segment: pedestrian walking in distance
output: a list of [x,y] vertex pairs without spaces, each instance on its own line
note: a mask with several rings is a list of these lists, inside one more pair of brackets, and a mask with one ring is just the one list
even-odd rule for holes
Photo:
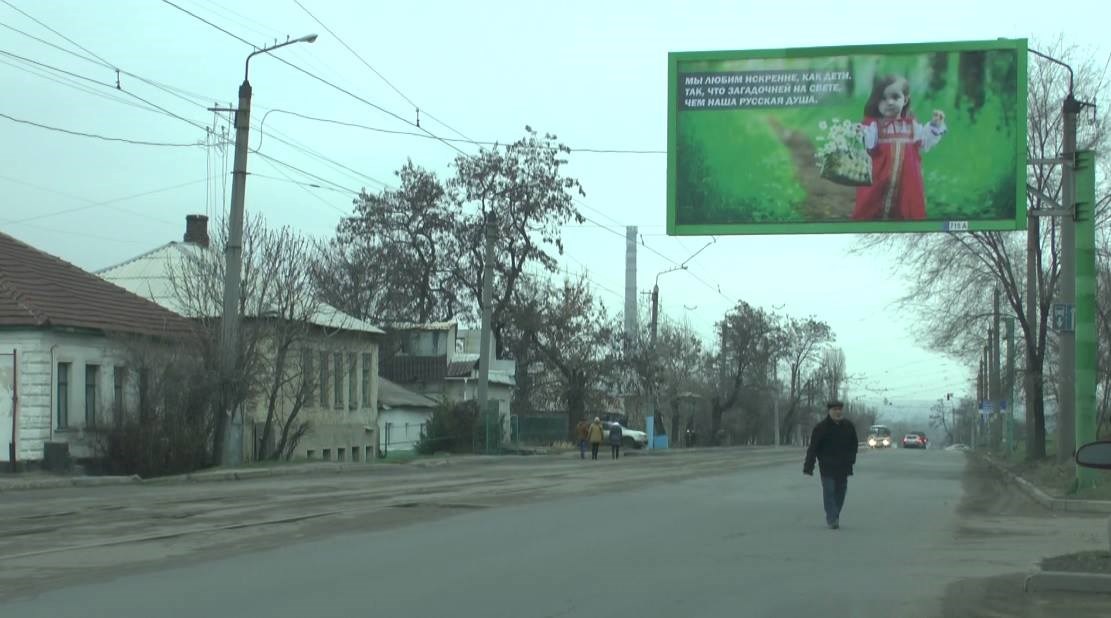
[[612,423],[609,429],[609,442],[611,446],[611,458],[615,460],[619,458],[620,454],[619,453],[623,435],[621,426],[617,423]]
[[844,418],[843,405],[840,401],[832,401],[827,404],[828,416],[814,427],[807,452],[803,470],[804,474],[812,477],[816,461],[819,468],[826,522],[831,529],[838,529],[840,516],[844,503],[847,490],[848,477],[852,475],[858,449],[858,437],[854,426],[849,420]]
[[590,426],[588,432],[588,439],[591,446],[592,460],[597,460],[599,449],[604,437],[604,430],[599,417],[595,417],[593,422]]
[[576,426],[576,437],[579,443],[580,453],[580,458],[585,459],[590,424],[587,422],[586,417],[582,417]]

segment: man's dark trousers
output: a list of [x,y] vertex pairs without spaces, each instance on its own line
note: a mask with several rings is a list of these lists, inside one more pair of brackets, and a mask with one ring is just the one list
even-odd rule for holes
[[832,525],[838,523],[840,513],[844,504],[847,489],[848,477],[844,475],[834,476],[828,476],[822,475],[821,480],[823,495],[823,501],[826,517],[827,524]]

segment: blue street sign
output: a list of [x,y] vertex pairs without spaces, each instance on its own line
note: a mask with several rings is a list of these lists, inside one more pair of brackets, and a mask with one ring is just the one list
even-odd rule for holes
[[1053,303],[1051,311],[1051,323],[1053,330],[1064,332],[1074,332],[1075,328],[1075,307],[1073,304],[1059,303]]

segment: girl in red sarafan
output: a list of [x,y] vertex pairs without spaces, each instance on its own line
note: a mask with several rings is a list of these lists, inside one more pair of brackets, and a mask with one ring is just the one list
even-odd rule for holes
[[920,220],[926,217],[924,187],[921,165],[921,153],[929,150],[937,144],[946,130],[944,112],[934,110],[931,121],[926,125],[919,124],[911,111],[911,98],[906,77],[891,75],[877,81],[865,107],[863,121],[860,127],[865,146],[872,160],[872,185],[858,188],[852,218],[858,220],[890,219],[895,220]]

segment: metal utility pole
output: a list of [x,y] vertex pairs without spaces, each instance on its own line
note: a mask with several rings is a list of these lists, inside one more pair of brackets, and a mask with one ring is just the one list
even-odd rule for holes
[[687,269],[685,264],[657,273],[651,295],[651,315],[648,371],[650,371],[648,388],[649,394],[647,405],[646,421],[649,440],[648,449],[655,448],[654,426],[657,409],[657,397],[658,391],[654,374],[656,363],[656,347],[658,323],[659,288],[658,283],[660,276],[668,273]]
[[1009,454],[1015,450],[1014,435],[1015,386],[1015,317],[1007,317],[1005,321],[1006,339],[1006,385],[1005,389],[1007,405],[1006,414],[1006,449]]
[[497,237],[497,229],[496,216],[488,213],[485,225],[485,244],[481,301],[481,321],[478,388],[477,399],[479,413],[486,427],[486,450],[489,451],[489,429],[488,425],[489,415],[487,411],[491,340],[492,336],[492,290],[494,267],[495,242]]
[[244,67],[244,79],[239,89],[239,106],[235,111],[236,139],[234,157],[232,198],[228,224],[228,240],[225,249],[225,273],[221,327],[221,363],[225,418],[221,463],[228,465],[237,465],[243,462],[242,419],[237,412],[238,403],[234,395],[239,365],[239,308],[241,296],[242,251],[250,112],[252,89],[248,77],[250,60],[256,55],[269,52],[285,46],[303,42],[312,43],[317,39],[316,33],[254,51],[247,56]]
[[[1094,219],[1095,196],[1094,183],[1094,152],[1077,152],[1077,117],[1082,108],[1094,104],[1078,101],[1074,95],[1074,76],[1072,68],[1063,62],[1031,49],[1032,53],[1065,68],[1069,74],[1068,93],[1062,105],[1062,151],[1059,159],[1034,161],[1034,165],[1060,164],[1062,168],[1062,202],[1053,209],[1040,209],[1031,213],[1037,216],[1057,216],[1061,218],[1061,289],[1052,314],[1053,328],[1058,331],[1060,351],[1057,460],[1062,463],[1071,461],[1078,444],[1095,437],[1095,365],[1098,351],[1095,332],[1095,242]],[[1076,481],[1080,486],[1092,482],[1090,469],[1076,467]],[[1052,199],[1042,195],[1044,199],[1052,204]]]
[[981,351],[981,356],[977,380],[977,400],[975,418],[973,425],[973,442],[972,447],[976,448],[980,437],[981,423],[983,416],[983,410],[986,399],[987,386],[986,373],[986,355],[987,347],[985,346]]
[[[1074,98],[1070,83],[1070,91],[1063,104],[1062,189],[1062,207],[1070,212],[1061,218],[1061,251],[1060,302],[1071,312],[1076,303],[1076,229],[1075,210],[1076,200],[1075,171],[1077,116],[1080,110],[1080,103]],[[1059,333],[1060,366],[1059,370],[1058,435],[1057,460],[1062,463],[1071,461],[1076,445],[1076,338],[1072,328],[1065,328]]]
[[1000,291],[997,287],[993,293],[993,324],[989,341],[990,349],[990,397],[992,401],[991,428],[991,445],[997,449],[1002,442],[1002,401],[1000,349],[1000,328],[1001,324],[1000,305]]
[[774,445],[777,446],[781,445],[780,426],[779,396],[778,381],[778,361],[774,360],[772,366],[772,382],[773,388],[772,399],[774,426]]
[[[1096,316],[1097,301],[1096,296],[1095,166],[1095,153],[1091,151],[1079,151],[1076,157],[1076,234],[1077,256],[1076,265],[1075,388],[1075,447],[1097,440],[1096,388],[1097,380],[1098,346]],[[1095,470],[1077,466],[1076,471],[1078,486],[1083,487],[1094,485],[1099,476]]]
[[1026,429],[1025,440],[1025,451],[1027,460],[1034,456],[1040,444],[1044,447],[1044,427],[1037,424],[1035,406],[1031,399],[1032,394],[1036,389],[1037,382],[1042,379],[1040,372],[1035,376],[1032,360],[1036,352],[1037,326],[1040,322],[1037,316],[1040,274],[1038,270],[1037,259],[1040,249],[1040,220],[1030,209],[1028,214],[1027,229],[1026,280],[1026,309],[1025,314],[1027,322],[1025,347],[1024,391],[1026,395],[1025,418]]
[[658,304],[659,294],[658,279],[658,274],[651,295],[651,316],[648,373],[648,387],[649,395],[646,404],[646,431],[649,441],[648,448],[653,449],[655,440],[654,431],[657,403],[657,388],[655,372],[656,358],[656,346],[658,322]]

